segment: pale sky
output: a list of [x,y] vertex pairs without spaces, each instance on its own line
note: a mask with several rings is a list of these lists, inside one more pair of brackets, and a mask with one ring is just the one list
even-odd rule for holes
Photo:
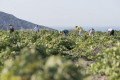
[[1,11],[12,14],[17,17],[23,19],[40,25],[51,26],[73,26],[77,25],[84,26],[119,26],[120,28],[120,0],[0,0],[0,11]]

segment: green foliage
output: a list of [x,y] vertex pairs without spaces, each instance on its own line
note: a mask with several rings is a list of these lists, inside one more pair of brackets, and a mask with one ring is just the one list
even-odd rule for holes
[[120,75],[120,45],[118,48],[114,47],[110,49],[105,50],[103,53],[98,54],[99,58],[100,59],[98,59],[96,64],[92,64],[91,69],[90,67],[90,71],[94,74],[105,75],[110,76],[111,80],[119,80],[120,79],[119,75],[120,77],[119,73]]
[[[119,80],[120,78],[120,59],[120,48],[119,44],[120,40],[120,32],[116,31],[114,36],[109,36],[107,33],[98,31],[95,34],[95,36],[89,36],[87,31],[82,36],[78,36],[77,32],[75,31],[70,32],[67,36],[60,36],[58,31],[52,31],[42,30],[37,33],[36,33],[32,31],[16,31],[11,34],[7,31],[1,30],[0,33],[0,80],[84,80],[88,79],[89,80],[93,80],[92,77],[99,75],[103,76],[107,76],[110,80]],[[94,63],[90,63],[90,66],[87,66],[87,62],[88,62],[91,61]]]
[[[89,76],[85,73],[81,72],[82,68],[82,66],[76,66],[71,59],[70,55],[69,57],[69,54],[67,58],[64,54],[63,55],[64,51],[69,51],[75,48],[76,44],[73,40],[68,37],[60,36],[58,32],[56,31],[52,31],[42,30],[38,33],[32,32],[16,31],[11,34],[9,32],[3,31],[0,32],[1,36],[0,34],[0,80],[69,80],[82,80]],[[57,55],[60,54],[59,56],[51,56],[53,55]]]
[[5,61],[3,70],[2,70],[0,79],[3,80],[15,80],[13,79],[22,80],[20,79],[25,80],[69,80],[67,79],[72,80],[83,80],[83,79],[88,76],[86,76],[80,72],[82,68],[75,66],[76,65],[71,62],[72,61],[67,61],[58,56],[52,56],[47,58],[49,59],[42,58],[39,54],[33,47],[33,49],[23,48],[25,49],[21,50],[20,55],[15,57],[15,59],[9,59]]

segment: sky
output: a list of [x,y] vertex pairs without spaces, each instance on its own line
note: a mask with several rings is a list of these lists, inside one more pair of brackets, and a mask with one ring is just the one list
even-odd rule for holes
[[48,26],[54,28],[65,28],[69,27],[74,28],[72,27],[77,25],[81,26],[94,27],[100,28],[100,27],[104,28],[111,27],[120,27],[120,0],[0,0],[0,11],[6,12],[7,13],[12,14],[17,17],[21,19],[23,19],[37,24],[42,25]]

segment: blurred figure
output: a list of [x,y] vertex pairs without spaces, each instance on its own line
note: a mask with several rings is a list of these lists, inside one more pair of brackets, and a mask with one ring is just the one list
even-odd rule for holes
[[10,24],[9,25],[10,29],[10,33],[13,33],[14,31],[14,26]]
[[83,33],[83,28],[79,26],[75,26],[78,32],[78,34],[80,37]]
[[90,35],[94,36],[95,32],[95,30],[93,28],[88,31],[89,36],[92,36]]
[[114,29],[110,28],[107,30],[107,32],[110,36],[114,35]]
[[39,32],[39,29],[37,24],[36,27],[35,26],[34,30],[36,33]]
[[63,33],[66,37],[68,35],[69,31],[67,30],[60,30],[60,34],[62,35]]

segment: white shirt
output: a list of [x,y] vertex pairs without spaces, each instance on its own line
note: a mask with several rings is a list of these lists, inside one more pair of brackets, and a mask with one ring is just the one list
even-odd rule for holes
[[39,28],[38,30],[38,27],[36,27],[34,28],[35,32],[38,32]]
[[114,29],[111,28],[107,30],[109,31],[107,32],[110,32]]

